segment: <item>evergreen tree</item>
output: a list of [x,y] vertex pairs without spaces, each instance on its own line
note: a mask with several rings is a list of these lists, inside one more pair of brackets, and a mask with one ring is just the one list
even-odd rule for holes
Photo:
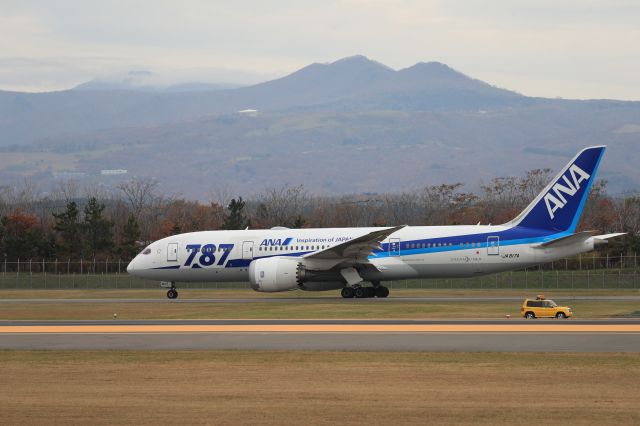
[[60,235],[62,242],[60,246],[65,253],[66,254],[72,257],[79,257],[82,255],[84,243],[83,238],[83,227],[80,221],[78,208],[76,202],[69,202],[64,212],[58,214],[54,213],[53,215],[56,221],[54,228]]
[[95,256],[97,252],[109,250],[113,245],[112,232],[113,222],[103,217],[102,214],[105,208],[105,204],[99,204],[94,196],[89,201],[84,210],[85,215],[83,224],[85,231],[87,246],[91,254]]
[[294,221],[293,226],[294,229],[300,229],[304,227],[306,221],[302,215],[297,215]]
[[248,226],[248,222],[244,210],[246,204],[242,197],[238,197],[238,199],[232,199],[228,206],[229,214],[225,215],[224,222],[221,229],[229,230],[233,230],[244,229]]
[[6,232],[5,227],[5,218],[3,217],[0,221],[0,257],[7,256],[9,255],[6,251],[5,236]]
[[125,258],[133,258],[137,254],[138,250],[137,242],[141,236],[140,228],[137,221],[133,215],[130,215],[123,229],[123,239],[120,251],[121,255]]

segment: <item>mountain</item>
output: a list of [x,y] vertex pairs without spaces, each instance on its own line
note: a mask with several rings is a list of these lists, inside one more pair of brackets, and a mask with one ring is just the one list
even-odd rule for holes
[[128,79],[118,80],[105,80],[95,79],[75,86],[71,90],[77,91],[132,91],[155,92],[187,92],[210,91],[232,89],[242,87],[240,84],[225,83],[190,82],[164,86],[160,85],[140,84],[135,83]]
[[[360,55],[325,64],[313,63],[287,76],[252,86],[218,90],[141,91],[131,90],[76,90],[35,94],[0,92],[0,183],[11,184],[28,177],[46,187],[54,176],[87,179],[111,186],[133,175],[157,178],[165,192],[203,200],[218,188],[242,195],[285,184],[304,184],[311,192],[330,193],[398,191],[428,184],[462,181],[475,191],[495,176],[521,175],[532,168],[559,167],[581,147],[594,144],[609,144],[602,172],[612,192],[640,188],[640,119],[640,102],[601,100],[586,101],[533,98],[487,84],[437,62],[420,63],[397,71]],[[103,169],[127,169],[128,175],[102,176]]]
[[511,105],[528,99],[512,92],[496,88],[465,76],[441,64],[434,63],[420,64],[404,70],[397,71],[362,56],[355,56],[327,64],[312,64],[285,77],[252,86],[225,90],[169,90],[165,92],[154,90],[127,90],[139,86],[132,83],[135,79],[130,76],[121,81],[111,83],[95,81],[78,86],[74,90],[32,94],[0,91],[0,146],[25,144],[61,132],[70,133],[153,124],[192,119],[210,114],[227,113],[249,108],[267,111],[323,110],[402,109],[463,109]]

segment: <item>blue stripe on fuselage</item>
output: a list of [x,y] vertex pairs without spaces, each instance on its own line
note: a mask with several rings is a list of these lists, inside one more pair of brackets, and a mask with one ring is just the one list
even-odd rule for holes
[[[427,238],[402,241],[400,245],[400,256],[406,255],[427,254],[463,250],[487,248],[487,237],[499,237],[499,246],[505,246],[540,243],[559,238],[571,234],[571,232],[563,232],[550,234],[548,230],[535,229],[517,226],[503,231],[461,235],[435,238]],[[253,258],[254,260],[272,257],[302,257],[312,251],[290,253],[276,253]],[[227,262],[225,268],[248,267],[252,260],[246,259],[232,259]],[[378,258],[394,256],[389,254],[389,243],[383,243],[380,250],[375,250],[369,258]],[[434,247],[408,248],[410,244],[421,244],[437,245]],[[460,243],[474,243],[474,246],[460,246]]]

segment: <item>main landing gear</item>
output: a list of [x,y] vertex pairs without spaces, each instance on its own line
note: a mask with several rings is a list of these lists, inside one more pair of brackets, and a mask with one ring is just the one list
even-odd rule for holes
[[345,286],[341,291],[341,296],[344,298],[373,298],[371,297],[386,298],[389,294],[389,289],[383,286],[378,282],[373,282],[373,287],[365,287],[358,285],[352,286]]
[[178,297],[178,293],[174,282],[161,282],[160,285],[164,288],[170,288],[167,292],[167,297],[170,299],[175,299]]

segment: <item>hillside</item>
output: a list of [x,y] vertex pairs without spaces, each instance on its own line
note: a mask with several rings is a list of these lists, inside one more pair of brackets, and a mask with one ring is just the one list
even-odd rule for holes
[[[396,191],[434,183],[463,181],[472,189],[496,176],[519,175],[532,168],[559,167],[582,146],[605,143],[610,146],[602,169],[612,191],[640,188],[640,173],[635,166],[640,160],[640,102],[589,101],[531,98],[486,84],[436,62],[422,63],[397,71],[360,55],[327,64],[312,64],[283,78],[252,86],[232,89],[149,92],[126,90],[82,90],[37,94],[0,92],[0,179],[8,184],[29,176],[46,186],[53,176],[74,176],[84,179],[95,179],[108,185],[133,174],[157,178],[167,192],[203,199],[220,187],[239,193],[249,193],[280,184],[303,184],[314,192],[334,193]],[[127,169],[129,174],[120,178],[99,176],[101,169]],[[258,114],[237,114],[237,110],[258,109]]]

